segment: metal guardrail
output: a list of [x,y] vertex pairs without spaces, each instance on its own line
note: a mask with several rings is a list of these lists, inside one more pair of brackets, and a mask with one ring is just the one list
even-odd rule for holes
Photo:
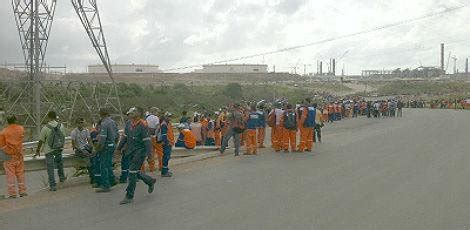
[[[37,147],[39,141],[33,141],[31,142],[24,142],[23,145],[24,155],[25,157],[29,156],[33,156],[34,155],[34,151]],[[71,138],[70,136],[65,138],[65,145],[66,149],[71,148]]]
[[[172,153],[172,158],[177,158],[193,156],[205,152],[214,151],[217,149],[213,146],[197,146],[196,148],[191,150],[183,148],[173,148]],[[33,171],[37,171],[46,170],[46,164],[45,160],[46,160],[44,155],[37,157],[33,157],[32,155],[24,156],[25,170],[26,172]],[[62,155],[63,159],[64,168],[69,168],[86,163],[86,159],[80,158],[74,155],[73,149],[69,148],[64,150]],[[114,159],[114,163],[120,163],[120,157]],[[4,171],[3,167],[0,167],[0,175],[4,175]],[[28,145],[34,147],[34,144],[30,144]]]
[[[43,153],[38,157],[33,157],[39,141],[33,141],[31,142],[26,142],[23,144],[24,154],[25,171],[37,171],[46,170],[46,166],[45,157]],[[65,148],[62,155],[63,157],[64,168],[70,168],[84,163],[86,161],[83,159],[75,156],[73,151],[71,147],[71,138],[66,136]],[[196,148],[191,150],[183,148],[173,148],[172,153],[172,158],[178,158],[192,156],[196,155],[202,152],[213,151],[217,150],[215,146],[197,146]],[[3,167],[0,167],[0,175],[4,175],[4,171]],[[120,164],[120,158],[113,161]]]
[[[39,142],[37,141],[32,141],[23,143],[24,157],[25,167],[25,171],[35,171],[46,170],[46,165],[45,158],[44,154],[38,157],[34,157],[35,151]],[[84,162],[84,159],[79,159],[81,158],[75,156],[71,144],[71,136],[65,138],[65,147],[63,153],[63,158],[64,168],[69,168],[74,167]],[[196,146],[196,149],[190,150],[183,148],[173,148],[172,153],[172,158],[184,157],[193,156],[200,152],[215,151],[217,147],[213,146]],[[0,175],[4,175],[4,171],[3,167],[0,167]],[[120,163],[120,158],[113,161],[119,163]],[[178,127],[176,123],[174,127]]]

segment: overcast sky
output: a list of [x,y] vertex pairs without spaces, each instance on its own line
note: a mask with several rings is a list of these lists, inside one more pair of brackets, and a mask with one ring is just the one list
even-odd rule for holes
[[[467,0],[337,0],[333,1],[307,0],[97,0],[100,10],[111,59],[113,63],[127,63],[158,64],[163,69],[206,63],[298,45],[355,32],[442,10],[448,7],[463,5]],[[442,41],[447,44],[446,59],[449,51],[458,58],[459,69],[463,70],[465,56],[470,56],[470,6],[457,11],[425,20],[350,38],[271,55],[244,60],[236,63],[265,63],[271,67],[276,64],[276,70],[289,71],[291,66],[299,66],[298,72],[303,73],[303,65],[307,64],[308,72],[316,72],[316,60],[327,61],[331,58],[344,56],[337,65],[337,72],[341,72],[344,63],[346,73],[359,73],[363,69],[387,69],[439,65],[439,45]],[[77,17],[69,0],[58,2],[47,53],[47,64],[55,66],[67,66],[69,71],[85,71],[87,64],[98,64],[98,59]],[[23,62],[17,30],[9,0],[3,0],[0,4],[0,62]]]

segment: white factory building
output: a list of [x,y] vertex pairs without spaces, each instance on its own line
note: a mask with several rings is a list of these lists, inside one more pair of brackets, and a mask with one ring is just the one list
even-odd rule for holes
[[203,64],[202,69],[197,69],[193,72],[198,73],[267,73],[268,71],[268,65],[262,64],[211,64],[209,65],[204,65]]
[[[112,67],[113,73],[122,74],[144,73],[162,73],[162,71],[160,70],[158,65],[153,65],[133,64],[113,64]],[[88,68],[88,73],[97,74],[103,73],[107,73],[106,70],[103,65],[89,65]]]

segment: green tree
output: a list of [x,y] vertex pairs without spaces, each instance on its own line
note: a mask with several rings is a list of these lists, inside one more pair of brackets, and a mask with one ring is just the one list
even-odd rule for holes
[[234,100],[238,100],[242,99],[243,95],[242,86],[238,83],[229,83],[224,87],[223,94],[224,95]]

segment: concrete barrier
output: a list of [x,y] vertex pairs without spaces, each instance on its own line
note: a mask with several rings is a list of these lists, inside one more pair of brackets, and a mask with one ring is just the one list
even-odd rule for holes
[[[172,159],[179,158],[194,156],[204,153],[214,151],[217,149],[213,146],[199,146],[194,149],[190,150],[183,148],[174,148],[172,152]],[[39,157],[34,157],[30,154],[24,156],[25,167],[25,171],[37,171],[46,170],[45,156],[43,154]],[[72,149],[69,148],[64,150],[63,155],[64,168],[70,168],[78,165],[84,161],[84,159],[75,156]],[[37,142],[35,143],[25,143],[25,148],[34,148],[37,146]],[[114,161],[116,163],[120,163],[120,157],[117,156]],[[3,167],[0,167],[0,175],[4,175],[4,171]]]

